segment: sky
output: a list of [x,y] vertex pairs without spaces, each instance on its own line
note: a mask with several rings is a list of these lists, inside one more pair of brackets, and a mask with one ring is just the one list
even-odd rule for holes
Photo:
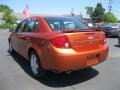
[[[68,14],[66,15],[70,14],[72,8],[74,9],[74,13],[76,14],[80,14],[80,12],[83,16],[84,17],[89,17],[86,14],[86,12],[85,7],[88,6],[96,7],[96,4],[99,2],[101,2],[107,13],[108,9],[108,0],[0,0],[0,4],[6,4],[15,11],[13,12],[20,12],[22,13],[26,5],[27,4],[28,4],[30,11],[30,13],[39,14],[55,15],[64,15]],[[120,18],[120,0],[113,0],[112,5],[112,12],[116,15],[119,20]]]

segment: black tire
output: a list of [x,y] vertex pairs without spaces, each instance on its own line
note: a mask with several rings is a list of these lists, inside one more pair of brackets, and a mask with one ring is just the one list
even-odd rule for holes
[[120,47],[120,31],[118,34],[118,44]]
[[[35,78],[44,76],[46,73],[46,72],[42,67],[40,62],[40,58],[39,60],[38,56],[35,51],[31,51],[30,54],[29,59],[30,57],[30,66],[33,76],[34,78],[35,76]],[[35,59],[36,57],[36,62],[34,59],[33,61],[33,57]],[[35,65],[34,66],[34,64],[35,64]]]
[[9,52],[10,54],[14,53],[14,51],[11,41],[9,39]]
[[106,37],[109,38],[112,36],[108,34],[107,33]]
[[120,37],[120,32],[119,30],[117,37]]

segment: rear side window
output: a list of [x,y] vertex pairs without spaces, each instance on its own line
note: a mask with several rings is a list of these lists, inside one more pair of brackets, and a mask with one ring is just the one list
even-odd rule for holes
[[36,21],[30,20],[32,21],[28,21],[27,24],[26,29],[25,27],[26,31],[27,32],[34,32],[35,31],[37,26],[38,26],[38,21]]
[[17,27],[15,31],[15,32],[19,33],[24,31],[24,27],[26,26],[27,21],[25,20],[21,22]]
[[20,32],[18,33],[25,32],[33,32],[37,29],[36,28],[39,24],[37,20],[25,20],[21,22],[17,27],[15,32]]
[[74,18],[60,17],[46,17],[45,19],[48,24],[52,30],[64,30],[75,29],[88,28],[87,25],[86,25],[80,21]]

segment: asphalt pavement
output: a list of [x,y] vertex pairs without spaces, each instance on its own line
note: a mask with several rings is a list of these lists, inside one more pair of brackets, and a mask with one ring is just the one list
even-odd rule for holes
[[76,71],[69,74],[68,75],[63,73],[59,74],[57,74],[50,72],[45,76],[41,78],[36,79],[32,77],[30,69],[29,62],[19,55],[17,54],[10,55],[8,52],[8,44],[7,40],[10,33],[6,30],[0,29],[0,90],[120,90],[120,47],[118,44],[117,38],[107,38],[107,42],[110,48],[109,56],[108,57],[106,61],[89,69]]

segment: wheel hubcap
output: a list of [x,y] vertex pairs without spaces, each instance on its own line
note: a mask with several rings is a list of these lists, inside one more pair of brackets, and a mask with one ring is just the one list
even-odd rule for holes
[[37,57],[34,55],[32,55],[31,58],[31,67],[32,71],[34,74],[38,74],[38,68]]

